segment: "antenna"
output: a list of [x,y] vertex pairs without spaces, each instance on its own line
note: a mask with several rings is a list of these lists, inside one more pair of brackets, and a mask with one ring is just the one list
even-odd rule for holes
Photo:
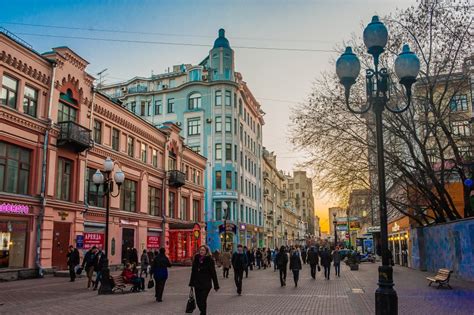
[[99,76],[99,82],[97,87],[100,88],[101,88],[102,85],[103,73],[107,71],[109,69],[107,68],[104,69],[96,74]]

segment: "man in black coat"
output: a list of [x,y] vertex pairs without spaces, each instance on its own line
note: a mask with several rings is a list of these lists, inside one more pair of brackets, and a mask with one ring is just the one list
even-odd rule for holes
[[281,246],[280,250],[276,256],[276,261],[278,269],[279,269],[280,279],[281,286],[286,286],[287,264],[288,266],[288,256],[286,252],[285,246]]
[[311,276],[314,280],[316,275],[316,270],[317,266],[319,263],[319,257],[315,247],[314,246],[310,246],[312,247],[308,250],[307,256],[307,260],[310,265],[311,271]]
[[97,253],[94,257],[93,266],[94,270],[96,273],[96,277],[95,281],[93,285],[93,290],[97,290],[98,285],[101,280],[102,274],[102,270],[104,266],[105,262],[105,256],[102,250],[98,249]]
[[69,269],[70,281],[70,282],[74,282],[76,277],[76,272],[75,267],[79,265],[80,263],[80,258],[79,251],[71,245],[70,245],[68,249],[67,260],[67,264]]
[[324,248],[323,252],[321,254],[321,264],[322,264],[324,268],[325,277],[328,281],[330,278],[330,266],[332,261],[332,257],[331,252],[327,249],[329,248]]
[[241,244],[240,243],[237,247],[237,252],[235,252],[232,256],[232,265],[234,272],[234,279],[237,289],[238,296],[239,295],[241,295],[242,289],[242,283],[243,273],[246,268],[247,268],[248,262],[247,255],[243,252],[243,248]]

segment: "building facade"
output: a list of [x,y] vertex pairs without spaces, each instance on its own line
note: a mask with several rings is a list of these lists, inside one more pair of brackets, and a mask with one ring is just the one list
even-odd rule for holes
[[0,231],[3,246],[0,259],[0,268],[66,269],[66,254],[68,245],[75,245],[84,251],[93,246],[104,247],[105,213],[103,191],[92,183],[92,176],[97,169],[102,169],[104,160],[109,157],[115,162],[111,176],[120,168],[125,174],[125,180],[121,187],[114,186],[110,205],[109,262],[115,266],[129,259],[130,250],[156,249],[161,246],[166,246],[173,262],[182,262],[190,260],[195,248],[205,240],[204,217],[204,174],[206,159],[186,146],[179,134],[180,129],[172,124],[166,124],[160,129],[131,113],[105,95],[95,91],[93,77],[86,72],[87,61],[67,47],[59,47],[41,55],[19,39],[10,34],[0,33],[0,81],[3,87],[0,102]]
[[[240,74],[235,72],[234,54],[222,28],[212,48],[202,62],[197,65],[185,64],[173,67],[172,71],[146,78],[136,77],[124,82],[103,86],[101,91],[113,98],[119,99],[126,109],[156,126],[160,126],[167,121],[173,121],[182,128],[181,134],[188,146],[208,159],[204,181],[206,189],[205,208],[207,227],[207,243],[212,250],[222,250],[225,242],[231,251],[238,242],[250,247],[261,247],[265,242],[264,232],[262,162],[261,163],[263,112]],[[223,224],[227,217],[227,226]]]

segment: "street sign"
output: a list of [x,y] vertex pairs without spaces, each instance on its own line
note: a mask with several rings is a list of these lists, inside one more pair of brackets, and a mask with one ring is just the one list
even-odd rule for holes
[[76,238],[76,248],[81,249],[83,248],[84,244],[84,236],[82,235],[77,235]]
[[95,246],[99,248],[104,248],[104,234],[102,233],[84,233],[84,244],[83,249],[88,250]]

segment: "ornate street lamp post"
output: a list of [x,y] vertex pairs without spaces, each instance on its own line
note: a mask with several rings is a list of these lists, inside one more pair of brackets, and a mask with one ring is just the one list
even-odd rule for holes
[[[105,196],[106,214],[105,244],[105,250],[104,255],[105,257],[101,273],[101,285],[98,292],[100,294],[108,294],[112,293],[112,286],[110,282],[110,275],[108,257],[109,252],[108,248],[109,226],[110,202],[110,197],[117,197],[120,193],[120,188],[125,179],[125,175],[120,169],[115,172],[113,180],[111,174],[114,168],[114,163],[109,156],[104,162],[104,168],[105,178],[99,169],[93,176],[93,180],[98,192],[100,185],[103,185],[103,196]],[[117,195],[113,195],[114,180],[118,187]]]
[[228,210],[228,206],[226,202],[224,200],[222,203],[222,206],[224,214],[224,250],[222,251],[227,251],[227,222]]
[[335,247],[337,246],[337,241],[338,243],[337,236],[337,225],[336,216],[336,212],[333,212],[333,219],[334,231]]
[[410,50],[408,45],[404,45],[402,51],[395,60],[395,71],[400,83],[405,87],[407,102],[403,108],[390,108],[387,104],[389,97],[389,75],[386,68],[379,69],[379,56],[383,51],[388,39],[388,32],[384,24],[380,22],[378,17],[374,16],[371,23],[365,29],[363,35],[364,43],[374,60],[374,69],[366,69],[366,85],[368,101],[368,107],[358,110],[351,108],[349,102],[350,88],[355,83],[360,71],[360,63],[357,57],[352,51],[351,47],[347,47],[345,52],[340,56],[336,63],[336,71],[341,83],[345,88],[346,105],[350,111],[356,114],[366,113],[371,107],[375,115],[377,154],[378,182],[381,239],[382,259],[382,264],[379,268],[378,288],[375,293],[376,309],[376,314],[398,314],[397,294],[393,287],[393,271],[389,262],[386,197],[382,118],[382,114],[385,108],[394,113],[401,113],[409,108],[411,101],[411,88],[419,72],[420,64],[418,57]]

